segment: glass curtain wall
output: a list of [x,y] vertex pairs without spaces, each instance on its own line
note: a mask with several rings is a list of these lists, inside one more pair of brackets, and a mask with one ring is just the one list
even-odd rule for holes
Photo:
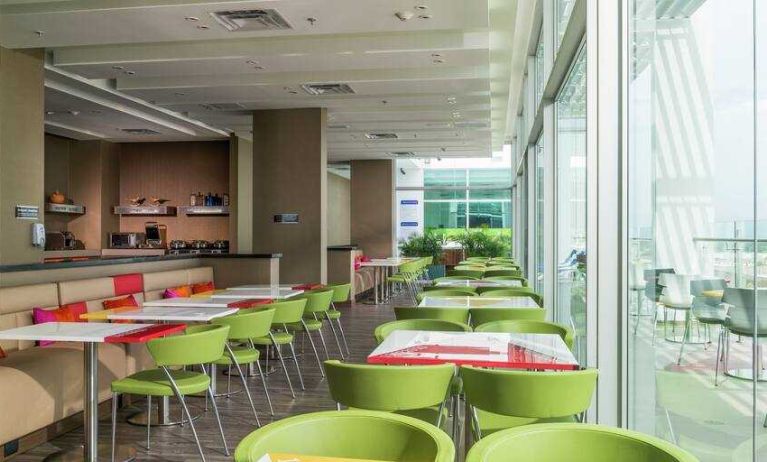
[[541,136],[538,140],[535,146],[535,215],[534,231],[535,237],[535,261],[534,288],[538,294],[544,294],[544,271],[545,265],[544,248],[545,194],[545,163],[544,154],[543,137]]
[[575,330],[576,341],[574,353],[581,364],[586,364],[586,224],[587,217],[586,200],[586,60],[585,47],[583,45],[555,102],[556,176],[556,239],[557,275],[555,320],[570,326]]
[[765,89],[767,85],[767,53],[758,42],[753,23],[767,26],[764,2],[751,0],[692,0],[673,2],[629,0],[628,144],[628,258],[626,286],[629,294],[624,313],[628,313],[628,427],[668,439],[696,455],[702,462],[767,460],[767,390],[754,379],[766,380],[759,337],[767,335],[767,247],[762,240],[767,239],[767,198],[761,191],[765,189],[763,135],[767,130]]

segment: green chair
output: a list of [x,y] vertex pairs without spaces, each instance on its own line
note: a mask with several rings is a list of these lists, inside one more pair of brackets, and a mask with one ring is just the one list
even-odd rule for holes
[[527,426],[502,431],[483,439],[471,448],[466,457],[465,462],[504,462],[509,460],[509,454],[514,454],[514,462],[615,462],[698,462],[698,459],[686,451],[662,439],[637,432],[603,425],[568,423],[553,423]]
[[472,411],[471,421],[475,442],[485,436],[500,430],[533,423],[572,421],[577,421],[576,415],[582,414],[590,405],[596,384],[598,372],[595,368],[576,371],[528,371],[489,369],[462,366],[460,370],[465,398]]
[[539,306],[543,307],[543,300],[540,295],[525,288],[506,288],[504,289],[495,289],[482,291],[480,296],[485,297],[524,297],[526,296],[532,298]]
[[524,320],[543,321],[545,317],[545,310],[541,308],[471,308],[470,312],[471,326],[479,326],[490,322],[501,321]]
[[320,289],[306,292],[292,299],[306,299],[306,304],[301,321],[287,324],[288,331],[305,333],[308,338],[313,351],[322,376],[324,377],[324,373],[318,351],[312,338],[311,333],[318,332],[325,353],[326,359],[330,359],[324,336],[322,332],[323,322],[326,313],[330,308],[334,292],[333,290]]
[[394,307],[395,316],[397,320],[414,319],[435,319],[456,322],[464,324],[468,324],[469,320],[469,309],[429,307]]
[[338,361],[325,361],[325,370],[331,397],[338,403],[339,411],[341,405],[351,408],[378,411],[392,412],[417,418],[442,428],[445,411],[445,402],[450,398],[451,384],[454,378],[455,368],[452,364],[408,366],[375,365],[342,363]]
[[455,455],[454,444],[447,434],[433,425],[411,417],[377,411],[348,410],[318,412],[294,416],[277,421],[253,432],[241,441],[235,451],[235,462],[257,462],[267,453],[303,454],[321,457],[390,461],[453,462]]
[[502,276],[516,276],[521,277],[522,275],[521,271],[514,269],[494,269],[491,267],[486,270],[484,274],[485,278],[491,277]]
[[491,260],[491,258],[489,257],[475,256],[471,256],[464,259],[467,261],[472,261],[487,262]]
[[[296,367],[302,390],[305,388],[297,358],[294,345],[294,336],[291,330],[288,329],[288,324],[300,323],[308,300],[304,298],[262,305],[267,309],[274,309],[275,311],[270,332],[265,336],[252,338],[251,340],[254,345],[270,346],[275,348],[278,358],[281,363],[292,397],[295,398],[295,394],[285,362],[281,352],[281,345],[288,345],[291,351],[293,361]],[[269,355],[267,353],[267,369]]]
[[484,277],[483,280],[499,281],[508,280],[518,280],[523,281],[523,286],[527,286],[527,279],[521,276],[491,276],[489,277]]
[[558,334],[566,344],[568,348],[572,350],[574,342],[574,336],[573,331],[569,327],[554,323],[544,321],[524,320],[515,320],[511,321],[495,321],[477,325],[474,329],[475,332],[488,332],[521,333]]
[[[341,312],[337,310],[335,303],[344,303],[350,300],[351,287],[351,283],[342,283],[340,284],[329,284],[324,288],[333,290],[334,293],[331,302],[331,308],[327,311],[325,315],[332,328],[333,324],[333,321],[335,321],[345,348],[347,356],[350,356],[350,352],[343,328],[340,320],[341,316]],[[344,358],[343,351],[341,353],[342,360]]]
[[[211,378],[206,372],[204,365],[215,362],[223,356],[229,331],[229,326],[203,325],[196,328],[194,332],[150,340],[147,344],[147,348],[158,368],[141,371],[111,383],[112,399],[112,461],[115,457],[117,404],[119,395],[128,394],[147,396],[148,415],[151,415],[151,400],[152,396],[163,397],[175,396],[180,403],[193,434],[201,459],[206,459],[184,396],[206,392],[211,401],[226,455],[230,453],[225,439],[217,406],[211,388]],[[171,368],[200,365],[202,372]],[[147,449],[149,449],[150,427],[150,419],[147,419]]]
[[416,296],[416,300],[419,304],[425,297],[455,297],[476,296],[476,293],[472,291],[468,291],[463,288],[441,288],[420,293]]
[[484,270],[464,270],[454,269],[447,272],[449,276],[464,276],[478,279],[483,278]]
[[477,294],[481,295],[486,292],[494,291],[499,290],[512,290],[520,292],[524,295],[528,295],[535,292],[533,288],[527,286],[527,281],[523,278],[514,278],[517,280],[521,280],[522,286],[501,286],[477,287]]
[[476,277],[464,276],[445,276],[438,278],[434,279],[434,282],[453,280],[467,280],[469,281],[474,280],[478,280],[480,279]]
[[411,330],[434,331],[461,332],[471,332],[471,327],[466,324],[442,320],[426,319],[410,319],[408,320],[401,320],[393,321],[377,326],[374,331],[374,336],[379,344],[392,332],[396,330]]
[[387,278],[387,283],[394,283],[399,284],[405,288],[411,298],[414,300],[418,291],[417,285],[418,275],[422,269],[421,265],[418,260],[402,264],[398,266],[398,273]]
[[235,314],[214,320],[211,324],[229,326],[228,340],[237,344],[236,346],[226,345],[226,354],[213,363],[229,367],[228,380],[232,375],[230,366],[234,365],[241,380],[242,385],[255,416],[257,425],[261,426],[241,365],[256,364],[269,406],[271,415],[275,415],[267,387],[265,378],[259,362],[260,352],[251,341],[252,338],[268,336],[275,313],[275,309],[244,309]]
[[432,286],[428,286],[424,288],[424,292],[430,292],[446,290],[460,291],[470,296],[476,295],[477,293],[476,289],[472,287],[450,287]]

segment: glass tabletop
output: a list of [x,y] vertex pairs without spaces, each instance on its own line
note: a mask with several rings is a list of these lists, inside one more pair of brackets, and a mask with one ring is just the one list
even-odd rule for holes
[[431,297],[427,295],[423,299],[418,306],[421,307],[446,308],[539,308],[539,305],[530,297],[526,296],[504,297],[490,297],[468,296],[444,297]]
[[460,332],[411,331],[397,330],[391,333],[367,358],[368,363],[379,364],[437,364],[450,363],[458,365],[471,365],[483,367],[494,367],[520,369],[575,370],[580,366],[560,336],[555,334],[524,334]]

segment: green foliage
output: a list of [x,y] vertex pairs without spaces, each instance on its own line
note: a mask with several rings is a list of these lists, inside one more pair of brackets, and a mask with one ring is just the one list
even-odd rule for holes
[[433,264],[438,264],[442,259],[442,247],[444,243],[444,238],[437,234],[427,232],[423,235],[412,235],[406,240],[401,240],[399,244],[399,248],[402,255],[406,257],[433,257]]
[[[457,242],[459,237],[460,237],[466,233],[466,228],[427,228],[427,233],[432,233],[443,237],[448,241],[453,241]],[[484,233],[493,236],[504,238],[511,242],[512,230],[507,228],[476,228]]]
[[511,239],[510,235],[506,236],[500,234],[494,235],[486,232],[486,229],[469,230],[453,239],[462,245],[466,257],[472,257],[476,256],[485,257],[494,257],[505,256],[509,254],[511,247]]

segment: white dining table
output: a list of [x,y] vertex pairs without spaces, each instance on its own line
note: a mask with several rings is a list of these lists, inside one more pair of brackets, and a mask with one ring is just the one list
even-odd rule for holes
[[429,297],[428,295],[423,298],[417,307],[450,308],[481,308],[485,309],[520,308],[540,308],[538,304],[530,297],[526,296],[504,297],[457,296],[453,297]]
[[[386,299],[388,295],[386,290],[388,286],[386,283],[386,279],[391,268],[397,267],[403,264],[417,260],[415,258],[405,257],[390,257],[388,258],[376,258],[366,261],[360,262],[360,267],[372,267],[374,271],[374,304],[378,304],[380,299]],[[379,298],[379,289],[380,288],[381,294]]]
[[237,288],[232,288],[220,292],[216,292],[210,296],[213,299],[281,299],[287,299],[300,295],[305,291],[301,290],[295,290],[291,288],[257,288],[253,289]]
[[445,280],[435,282],[436,287],[454,288],[455,287],[465,288],[497,288],[501,289],[506,288],[515,288],[522,287],[522,281],[518,280],[500,280],[496,281],[490,280],[460,280],[456,279],[454,280]]
[[[84,392],[84,446],[73,451],[61,454],[61,460],[79,460],[94,462],[98,460],[100,451],[102,460],[107,460],[111,451],[110,447],[103,447],[99,452],[98,437],[98,344],[103,343],[121,343],[120,336],[143,330],[148,331],[164,327],[151,324],[119,324],[88,322],[49,322],[0,331],[0,340],[49,341],[78,342],[83,344]],[[180,330],[184,325],[168,327],[164,330],[158,330],[146,338],[159,337]],[[135,457],[135,451],[123,445],[118,451],[121,460],[129,460]]]
[[239,297],[236,299],[224,299],[220,298],[214,299],[211,297],[204,298],[188,297],[180,297],[176,298],[171,298],[148,301],[144,301],[142,304],[143,307],[167,307],[220,308],[228,308],[236,301],[248,299],[250,297]]
[[211,307],[207,308],[187,307],[167,307],[145,306],[134,310],[113,312],[106,315],[107,319],[112,320],[141,321],[174,322],[209,322],[215,319],[236,313],[240,309],[236,308],[221,308]]

